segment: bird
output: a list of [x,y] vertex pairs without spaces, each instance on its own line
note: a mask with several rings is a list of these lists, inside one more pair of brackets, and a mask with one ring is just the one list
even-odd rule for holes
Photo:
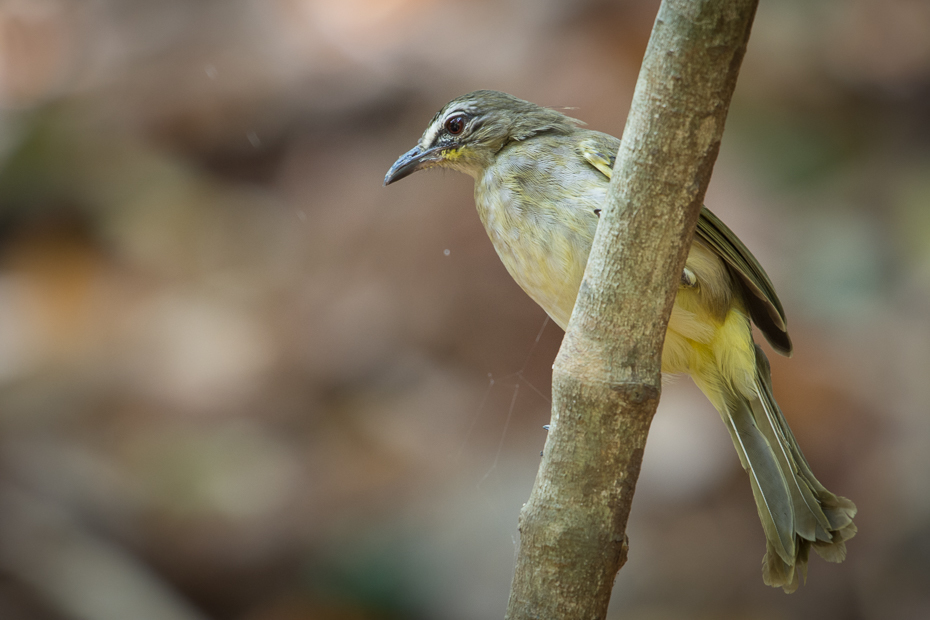
[[[664,375],[688,374],[722,417],[750,482],[766,540],[762,570],[764,583],[792,593],[806,577],[810,549],[832,563],[845,560],[846,542],[856,534],[856,504],[827,490],[815,477],[773,395],[769,362],[763,350],[753,341],[751,326],[754,322],[775,351],[790,357],[792,348],[783,307],[767,274],[751,252],[719,218],[705,207],[701,211],[669,321],[661,358]],[[475,178],[475,207],[493,246],[512,278],[562,329],[566,329],[578,293],[621,140],[613,136],[585,128],[584,123],[561,112],[494,90],[478,90],[453,99],[432,118],[416,145],[397,159],[383,179],[386,186],[421,170],[438,167],[462,172]]]

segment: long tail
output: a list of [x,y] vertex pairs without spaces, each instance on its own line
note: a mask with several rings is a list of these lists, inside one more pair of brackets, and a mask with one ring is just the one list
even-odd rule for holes
[[842,562],[846,555],[845,541],[853,537],[857,530],[853,520],[857,510],[853,502],[830,492],[815,478],[772,394],[769,363],[762,350],[755,345],[756,370],[753,385],[755,394],[747,396],[729,387],[723,395],[721,413],[743,465],[749,475],[758,510],[767,541],[767,551],[763,561],[763,580],[768,585],[781,588],[790,593],[797,589],[802,578],[806,578],[808,556],[811,548],[827,561]]

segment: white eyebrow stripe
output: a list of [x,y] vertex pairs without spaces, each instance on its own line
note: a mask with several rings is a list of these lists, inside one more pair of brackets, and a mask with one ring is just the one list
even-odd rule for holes
[[428,128],[421,139],[420,144],[421,148],[426,148],[434,142],[443,124],[444,120],[433,123]]

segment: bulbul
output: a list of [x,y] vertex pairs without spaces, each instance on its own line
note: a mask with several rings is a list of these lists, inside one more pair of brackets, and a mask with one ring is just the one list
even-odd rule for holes
[[[720,413],[751,484],[767,543],[763,566],[763,582],[792,593],[805,575],[810,548],[829,561],[840,562],[846,557],[845,541],[856,534],[854,502],[831,493],[815,478],[773,396],[768,359],[752,339],[751,322],[755,322],[775,351],[789,356],[792,348],[783,308],[766,273],[744,244],[710,210],[702,209],[669,322],[662,357],[663,373],[687,373]],[[564,330],[568,323],[584,272],[620,141],[613,136],[582,128],[580,122],[561,113],[500,92],[481,90],[453,99],[434,116],[416,146],[393,163],[384,180],[385,186],[424,168],[440,167],[464,172],[474,178],[476,209],[495,249],[512,277]]]

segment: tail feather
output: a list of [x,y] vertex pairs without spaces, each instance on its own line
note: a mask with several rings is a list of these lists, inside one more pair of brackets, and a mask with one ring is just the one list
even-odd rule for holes
[[772,395],[770,366],[766,356],[760,348],[756,345],[757,385],[759,389],[760,399],[771,414],[770,418],[784,440],[783,446],[793,458],[791,460],[795,467],[796,479],[805,483],[799,486],[815,497],[820,509],[814,513],[818,518],[818,524],[827,531],[818,533],[816,540],[811,540],[814,551],[827,561],[840,562],[844,560],[846,554],[845,541],[850,539],[858,532],[853,520],[858,510],[850,499],[836,495],[829,491],[816,479],[793,434]]
[[726,388],[722,398],[712,398],[712,402],[718,403],[744,468],[749,474],[754,496],[767,541],[767,550],[763,562],[763,579],[766,584],[793,592],[805,578],[810,548],[829,561],[841,562],[846,556],[845,541],[855,536],[857,526],[852,522],[857,510],[853,502],[830,492],[815,478],[772,394],[769,364],[762,350],[755,346],[756,369],[753,385],[756,394],[742,394],[733,388]]
[[799,537],[807,541],[830,540],[828,532],[830,524],[808,484],[801,480],[792,464],[793,456],[787,446],[787,441],[779,426],[771,403],[766,403],[765,397],[748,402],[753,416],[760,426],[762,434],[766,437],[769,449],[777,460],[779,469],[783,473],[788,492],[790,493],[795,517],[794,529]]
[[725,401],[726,411],[724,417],[742,464],[749,476],[760,517],[769,544],[780,558],[792,558],[795,554],[795,538],[793,534],[794,511],[783,473],[767,440],[756,424],[746,402],[728,397]]

